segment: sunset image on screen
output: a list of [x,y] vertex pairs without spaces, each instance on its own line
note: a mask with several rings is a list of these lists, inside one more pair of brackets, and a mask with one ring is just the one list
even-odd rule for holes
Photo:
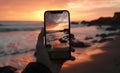
[[[48,47],[52,49],[50,50],[55,50],[59,49],[64,50],[65,49],[65,48],[69,50],[69,19],[68,12],[64,11],[62,13],[58,13],[46,12],[45,17],[45,21],[46,35],[46,42],[47,40],[46,44],[50,46]],[[63,47],[64,49],[62,49]]]

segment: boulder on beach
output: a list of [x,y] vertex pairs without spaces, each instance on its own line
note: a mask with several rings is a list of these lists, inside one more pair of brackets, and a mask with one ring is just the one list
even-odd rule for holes
[[110,28],[106,28],[105,30],[110,31],[116,31],[118,29],[114,27],[108,27]]
[[69,39],[69,35],[67,35],[62,38]]
[[80,41],[75,38],[74,34],[71,34],[71,43],[72,47],[76,47],[81,48],[89,47],[90,45],[91,44],[85,43]]
[[119,31],[118,33],[113,33],[105,34],[107,33],[96,34],[96,37],[106,38],[107,37],[116,35],[120,35]]
[[88,36],[84,39],[86,40],[93,39],[93,37]]
[[103,43],[104,42],[113,40],[113,38],[103,38],[99,40],[98,43]]
[[93,40],[90,42],[95,43],[104,43],[105,42],[115,40],[112,38],[102,38],[99,40]]
[[72,40],[71,43],[71,44],[73,47],[77,47],[81,48],[90,47],[90,44],[79,41]]
[[58,40],[62,43],[67,43],[67,40],[61,38]]
[[105,38],[103,37],[108,37],[108,34],[103,33],[101,34],[96,34],[96,37],[100,37]]
[[99,42],[97,41],[99,40],[93,40],[90,42],[95,43]]
[[17,68],[10,66],[6,66],[4,67],[0,67],[0,73],[17,73],[14,71],[17,71]]
[[74,34],[70,34],[71,39],[75,39],[75,38]]

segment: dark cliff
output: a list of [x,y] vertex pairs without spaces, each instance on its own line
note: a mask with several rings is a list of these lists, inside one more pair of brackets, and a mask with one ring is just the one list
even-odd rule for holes
[[91,22],[86,21],[82,21],[81,23],[86,24],[87,23],[89,25],[100,25],[98,26],[103,25],[111,25],[115,26],[120,25],[120,12],[115,12],[113,17],[101,17],[95,20],[89,21]]

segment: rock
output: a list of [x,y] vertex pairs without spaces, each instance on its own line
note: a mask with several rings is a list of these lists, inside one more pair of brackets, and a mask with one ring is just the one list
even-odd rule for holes
[[75,38],[74,34],[70,34],[71,39],[75,39]]
[[103,38],[116,35],[120,35],[120,33],[111,33],[107,34],[104,33],[100,34],[96,34],[96,37],[102,37]]
[[71,24],[75,24],[76,25],[77,24],[78,26],[79,22],[71,22]]
[[83,24],[89,24],[89,22],[84,20],[80,23]]
[[67,35],[62,38],[64,38],[69,39],[69,35]]
[[84,39],[86,40],[92,39],[94,38],[89,36]]
[[97,43],[99,41],[97,40],[94,40],[90,42],[94,43]]
[[72,41],[71,40],[71,45],[74,47],[85,48],[85,47],[89,47],[90,45],[86,43],[79,41],[76,42]]
[[113,17],[101,17],[95,20],[89,21],[83,21],[80,23],[86,24],[87,23],[89,25],[99,25],[97,26],[106,25],[111,25],[117,27],[115,26],[119,26],[120,28],[120,12],[115,12]]
[[96,37],[100,37],[105,38],[103,37],[108,37],[108,35],[104,33],[100,34],[96,34]]
[[113,38],[102,38],[102,39],[97,42],[99,43],[103,43],[104,42],[113,40]]
[[114,27],[108,27],[110,28],[106,28],[105,30],[110,31],[116,31],[118,29]]
[[65,29],[63,30],[59,30],[59,32],[64,32],[65,34],[69,34],[70,29],[69,31],[69,29]]
[[61,31],[65,32],[68,32],[70,30],[68,29],[65,29]]
[[113,18],[114,21],[120,21],[120,12],[115,12]]
[[70,34],[71,38],[71,43],[72,47],[76,47],[83,48],[91,46],[89,45],[91,44],[86,43],[76,40],[75,36],[73,35],[75,34]]
[[67,40],[61,38],[58,40],[62,43],[67,43]]
[[87,21],[83,23],[87,23],[90,27],[90,25],[98,25],[98,26],[110,24],[112,20],[112,18],[110,17],[100,17],[99,19],[93,20],[89,22]]
[[4,67],[0,67],[0,73],[16,73],[15,70],[16,72],[17,68],[10,66],[6,66]]

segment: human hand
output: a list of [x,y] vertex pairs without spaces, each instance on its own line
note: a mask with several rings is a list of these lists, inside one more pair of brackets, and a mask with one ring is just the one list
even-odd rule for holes
[[[38,37],[36,48],[36,53],[35,51],[36,56],[35,54],[36,58],[36,61],[41,63],[48,67],[52,72],[53,73],[59,73],[59,72],[61,68],[64,63],[65,62],[68,60],[61,60],[63,59],[59,60],[51,60],[48,54],[48,52],[44,45],[44,29],[42,29],[41,32]],[[71,56],[71,60],[75,60],[75,58]],[[70,50],[73,51],[74,51],[74,49]]]

